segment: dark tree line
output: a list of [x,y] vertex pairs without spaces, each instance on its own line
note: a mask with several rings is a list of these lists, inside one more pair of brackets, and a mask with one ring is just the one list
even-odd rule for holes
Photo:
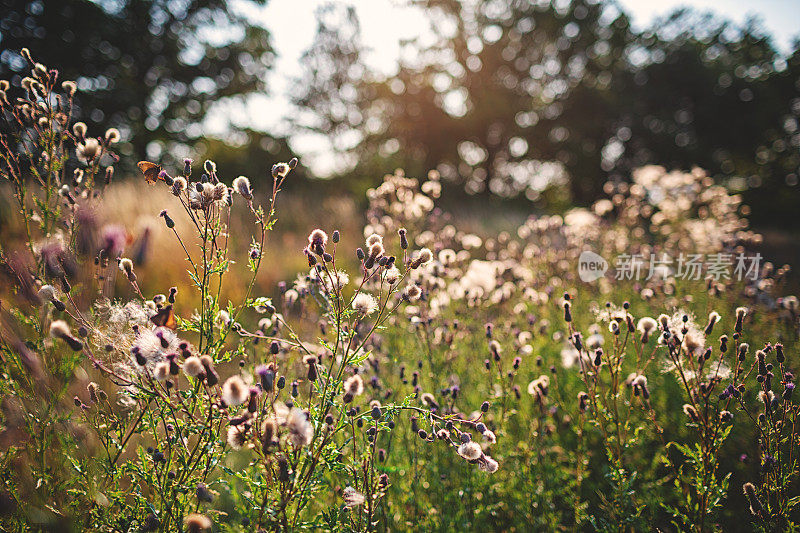
[[[572,201],[586,205],[598,197],[606,179],[628,180],[632,168],[650,163],[686,170],[697,165],[737,189],[743,189],[759,223],[782,223],[793,219],[792,209],[800,200],[797,183],[800,160],[800,55],[797,44],[789,55],[779,53],[770,37],[752,23],[739,27],[718,18],[688,10],[678,11],[643,32],[633,31],[628,15],[610,2],[575,0],[571,3],[432,0],[417,0],[439,33],[438,46],[418,51],[424,61],[402,65],[396,76],[364,75],[357,49],[345,51],[326,43],[358,45],[358,22],[348,15],[331,24],[322,19],[317,40],[311,48],[305,91],[295,102],[307,112],[317,110],[319,130],[353,130],[360,140],[353,150],[357,163],[350,176],[377,175],[398,165],[415,174],[438,167],[446,177],[478,194],[539,197],[543,186],[566,182]],[[329,110],[347,110],[332,117]]]
[[[360,192],[396,166],[418,175],[437,167],[453,189],[494,196],[591,203],[607,179],[628,180],[632,169],[648,162],[685,170],[698,165],[733,188],[742,189],[758,223],[786,224],[800,199],[798,180],[800,161],[800,55],[797,44],[789,54],[779,52],[769,36],[753,23],[739,26],[689,10],[679,11],[642,32],[632,29],[629,16],[611,1],[575,0],[571,2],[412,0],[425,15],[437,42],[431,47],[405,43],[420,59],[387,77],[367,68],[357,13],[340,3],[319,9],[317,37],[302,59],[304,73],[293,86],[291,119],[297,132],[314,131],[328,140],[347,169],[338,177],[348,188]],[[232,172],[258,177],[265,173],[270,161],[289,157],[288,141],[268,132],[244,131],[225,139],[203,139],[202,120],[216,102],[268,91],[266,78],[276,59],[268,30],[251,22],[223,0],[0,0],[0,76],[18,87],[24,67],[18,50],[27,46],[36,59],[59,68],[63,78],[79,81],[79,116],[95,131],[113,125],[123,132],[122,163],[150,155],[166,163],[190,154],[227,159]]]
[[[177,161],[188,155],[203,133],[200,124],[213,104],[226,99],[240,99],[249,94],[267,92],[266,75],[273,66],[275,57],[268,30],[253,23],[221,0],[0,0],[0,76],[18,86],[21,76],[25,75],[25,63],[18,52],[26,46],[36,60],[59,70],[61,79],[74,79],[78,82],[77,115],[89,125],[89,132],[99,136],[105,127],[116,126],[121,130],[124,143],[121,148],[124,156],[121,165],[149,155],[166,163]],[[255,144],[269,147],[275,157],[288,155],[285,139],[269,139],[270,143]],[[255,5],[263,4],[265,0],[251,0]],[[265,160],[263,173],[270,167]]]

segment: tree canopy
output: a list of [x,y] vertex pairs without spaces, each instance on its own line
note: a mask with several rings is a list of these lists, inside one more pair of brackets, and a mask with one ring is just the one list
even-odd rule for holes
[[[200,123],[214,102],[267,91],[265,77],[273,65],[275,57],[268,30],[254,23],[224,0],[3,0],[0,15],[0,77],[18,82],[26,65],[18,52],[26,46],[36,59],[58,68],[62,79],[76,79],[79,89],[77,104],[79,117],[91,126],[117,126],[133,155],[167,159],[178,159],[188,154],[185,144],[203,134]],[[263,4],[265,0],[247,0],[252,4]]]
[[[605,180],[628,180],[632,168],[651,163],[682,170],[698,166],[747,196],[762,223],[775,214],[768,206],[778,202],[789,208],[800,200],[797,187],[800,139],[797,131],[800,57],[797,44],[791,54],[782,54],[754,21],[740,27],[717,17],[683,9],[643,31],[635,31],[627,14],[611,2],[576,0],[569,3],[423,0],[413,2],[428,14],[439,44],[428,49],[411,42],[420,61],[402,64],[395,76],[381,76],[360,64],[358,51],[321,45],[335,36],[357,35],[357,20],[342,18],[332,26],[322,20],[309,65],[348,65],[322,83],[308,83],[296,103],[323,118],[331,109],[348,110],[336,127],[353,129],[355,176],[379,167],[402,166],[414,174],[437,167],[445,178],[464,186],[468,193],[537,199],[547,187],[567,185],[572,201],[585,205],[598,197]],[[353,86],[358,96],[342,89]]]

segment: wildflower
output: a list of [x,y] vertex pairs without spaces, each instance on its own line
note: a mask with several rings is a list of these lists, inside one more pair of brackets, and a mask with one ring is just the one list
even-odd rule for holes
[[739,345],[738,356],[738,360],[742,362],[746,361],[746,356],[748,352],[749,348],[749,344],[747,343],[742,343]]
[[322,279],[325,287],[329,291],[339,291],[349,283],[350,279],[348,274],[341,270],[329,272],[329,275],[323,275]]
[[427,248],[422,248],[417,254],[415,259],[411,263],[410,265],[412,269],[416,269],[423,265],[428,263],[432,260],[433,256],[431,251]]
[[303,357],[303,362],[307,365],[308,369],[307,374],[307,379],[310,381],[316,381],[317,377],[317,369],[316,367],[318,360],[316,356],[309,354]]
[[215,185],[208,183],[202,183],[200,193],[200,200],[203,205],[208,205],[215,200]]
[[484,454],[479,458],[478,465],[479,469],[486,472],[490,473],[494,473],[498,470],[499,466],[498,462],[489,456]]
[[[498,341],[492,339],[489,343],[489,348],[492,355],[494,356],[495,360],[499,360],[502,352],[502,348]],[[487,335],[490,335],[491,329],[491,325],[487,325]]]
[[43,64],[39,63],[35,63],[33,70],[34,74],[41,80],[47,80],[48,76],[47,68]]
[[233,189],[246,199],[251,200],[253,196],[249,179],[244,176],[240,176],[233,180]]
[[92,162],[100,153],[100,145],[96,138],[86,138],[76,146],[76,156],[82,161],[88,163]]
[[51,323],[49,332],[51,336],[58,338],[66,342],[72,350],[79,351],[83,349],[83,343],[72,335],[71,331],[67,323],[62,320],[56,320]]
[[586,344],[588,348],[592,350],[596,350],[601,349],[604,342],[604,338],[599,333],[595,333],[586,338]]
[[196,486],[195,494],[198,500],[204,502],[209,503],[213,502],[214,498],[215,492],[210,490],[205,484],[201,483]]
[[136,282],[137,278],[135,273],[133,270],[133,263],[131,259],[127,258],[123,258],[119,260],[119,268],[126,276],[128,280],[132,283]]
[[37,81],[30,77],[25,76],[22,80],[20,84],[21,84],[22,88],[29,92],[33,91],[34,85]]
[[265,418],[261,428],[261,440],[264,451],[266,452],[273,446],[278,444],[279,434],[279,426],[277,421],[274,417]]
[[738,307],[735,312],[736,316],[735,331],[737,333],[741,333],[743,325],[743,321],[749,310],[745,307]]
[[222,398],[226,405],[231,406],[236,406],[245,402],[249,396],[249,389],[240,376],[236,375],[231,377],[223,384],[222,391]]
[[393,285],[397,283],[401,276],[401,272],[394,266],[386,270],[385,275],[385,279],[388,284]]
[[286,426],[289,435],[289,439],[296,448],[309,445],[313,438],[313,428],[305,412],[297,408],[292,408],[286,420]]
[[697,355],[704,347],[705,338],[699,331],[689,330],[684,336],[682,340],[682,346],[687,355]]
[[231,323],[230,315],[227,311],[223,309],[218,312],[214,320],[219,324],[226,327]]
[[94,403],[99,403],[100,399],[104,399],[108,396],[106,394],[100,387],[96,382],[90,382],[87,386],[87,391],[89,395],[90,400]]
[[407,287],[404,292],[404,297],[409,301],[415,301],[420,298],[422,292],[419,286],[412,284]]
[[439,408],[439,405],[435,398],[432,394],[428,393],[423,393],[420,398],[423,404],[427,406],[435,409]]
[[346,507],[351,508],[361,505],[365,502],[365,498],[362,494],[357,491],[352,487],[349,486],[344,489],[343,493],[343,497]]
[[374,264],[378,257],[382,256],[385,251],[382,242],[375,242],[370,246],[368,247],[368,251],[369,251],[367,259],[365,263],[365,268],[371,268]]
[[790,401],[794,390],[796,385],[792,382],[787,382],[784,386],[784,390],[782,394],[782,398],[786,401]]
[[184,361],[183,366],[183,371],[187,376],[196,378],[200,377],[200,378],[204,377],[204,368],[201,362],[199,357],[195,356],[190,356]]
[[682,409],[683,409],[684,414],[688,416],[693,422],[697,422],[699,420],[699,416],[697,411],[695,407],[690,404],[684,404]]
[[366,242],[367,248],[371,248],[373,245],[378,244],[383,244],[383,237],[375,233],[372,233],[366,240]]
[[188,185],[187,181],[184,177],[178,176],[173,179],[172,190],[173,195],[178,196],[187,189]]
[[650,395],[649,391],[647,387],[647,378],[643,375],[639,374],[632,379],[631,384],[634,390],[634,395],[638,395],[641,393],[644,399],[649,399]]
[[405,251],[408,247],[408,243],[407,230],[404,228],[399,228],[398,232],[400,239],[401,248]]
[[155,365],[153,373],[153,377],[158,381],[163,382],[167,379],[170,374],[170,365],[167,361],[162,361]]
[[344,381],[344,388],[345,392],[353,397],[358,396],[362,394],[364,390],[364,384],[363,380],[359,374],[355,374]]
[[213,200],[218,202],[224,199],[227,193],[228,189],[226,185],[222,183],[218,183],[213,187],[212,196]]
[[118,129],[114,128],[109,128],[105,133],[105,140],[109,143],[115,143],[119,141],[120,137],[120,133]]
[[200,361],[203,367],[204,371],[204,377],[208,385],[212,386],[216,385],[219,381],[219,377],[217,372],[214,367],[213,360],[208,354],[200,356]]
[[66,308],[65,304],[59,300],[56,294],[56,289],[51,285],[44,285],[39,289],[38,294],[41,299],[49,302],[59,311],[64,311]]
[[230,425],[227,430],[227,440],[228,444],[231,448],[235,450],[239,450],[243,447],[246,442],[246,436],[243,430],[238,426]]
[[589,402],[590,398],[586,392],[582,391],[578,394],[579,407],[580,413],[584,413],[588,407]]
[[419,252],[418,258],[423,265],[428,263],[433,260],[433,255],[430,249],[426,248],[422,248]]
[[262,389],[266,392],[271,392],[273,388],[275,380],[275,374],[274,370],[270,367],[266,365],[259,365],[256,369],[256,374],[259,376]]
[[211,521],[207,516],[195,513],[189,515],[184,519],[184,523],[187,533],[202,533],[211,531],[212,525],[213,525]]
[[372,295],[365,293],[359,293],[354,298],[352,304],[352,308],[357,311],[361,315],[368,316],[377,310],[378,306],[378,302]]
[[297,163],[297,158],[293,158],[287,163],[278,163],[272,166],[271,171],[273,178],[284,178],[288,175],[289,171],[295,167]]
[[707,324],[704,331],[705,335],[710,335],[715,325],[720,318],[720,315],[716,311],[712,311],[709,315]]
[[101,241],[102,245],[101,250],[104,257],[111,258],[116,258],[121,254],[125,247],[128,238],[128,234],[124,227],[117,225],[105,225],[102,230]]
[[482,454],[482,451],[480,445],[470,440],[459,445],[457,449],[457,453],[464,458],[470,461],[476,460],[480,458]]
[[73,132],[78,139],[83,139],[87,132],[87,125],[83,122],[76,122],[73,126]]
[[743,492],[747,498],[750,506],[750,511],[752,515],[757,516],[763,513],[763,507],[760,501],[757,496],[755,486],[751,483],[748,482],[743,485]]
[[647,343],[649,339],[650,334],[657,326],[656,320],[650,317],[643,317],[638,321],[637,325],[637,329],[641,334],[641,343]]
[[549,387],[550,381],[548,376],[543,375],[538,378],[530,382],[527,388],[528,393],[536,398],[547,396],[549,391]]
[[169,215],[166,209],[161,211],[159,216],[163,218],[167,227],[167,228],[171,229],[175,227],[175,225],[174,221]]
[[73,97],[77,90],[77,86],[75,82],[67,80],[67,81],[62,82],[62,88],[69,97]]
[[779,363],[784,363],[785,361],[785,355],[783,349],[784,348],[782,344],[778,342],[775,346],[776,356],[776,361]]

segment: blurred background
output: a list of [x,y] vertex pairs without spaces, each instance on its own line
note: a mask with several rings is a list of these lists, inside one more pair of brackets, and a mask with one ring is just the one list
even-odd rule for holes
[[299,206],[324,194],[344,220],[358,213],[366,189],[399,166],[413,177],[437,168],[445,185],[443,205],[466,217],[484,221],[488,230],[518,221],[533,212],[557,212],[598,199],[607,180],[629,181],[631,169],[650,163],[685,171],[697,165],[746,199],[754,226],[765,234],[767,252],[778,262],[798,262],[800,187],[800,47],[795,24],[800,18],[800,2],[789,0],[691,2],[636,0],[615,1],[371,0],[328,2],[313,0],[46,0],[0,0],[0,77],[19,85],[25,67],[18,50],[28,46],[34,57],[79,83],[78,117],[97,135],[114,125],[123,133],[117,176],[133,179],[135,162],[145,158],[180,169],[184,157],[215,160],[226,182],[245,174],[258,186],[273,163],[297,155],[302,163],[287,188]]

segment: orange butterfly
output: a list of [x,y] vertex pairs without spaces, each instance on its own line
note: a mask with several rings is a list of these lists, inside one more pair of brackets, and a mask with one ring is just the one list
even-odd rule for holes
[[162,169],[160,165],[147,161],[140,161],[137,165],[140,170],[143,174],[148,184],[154,185],[157,180],[161,179],[160,174]]
[[166,327],[173,330],[177,330],[177,325],[175,315],[171,304],[163,308],[155,315],[150,318],[153,323],[158,326]]

